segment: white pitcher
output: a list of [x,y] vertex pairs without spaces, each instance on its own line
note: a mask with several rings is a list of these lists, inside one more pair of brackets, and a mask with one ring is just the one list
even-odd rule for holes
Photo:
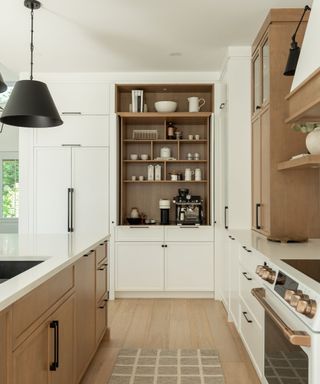
[[190,97],[188,98],[189,104],[189,112],[199,112],[201,108],[205,103],[205,100],[203,98],[195,97]]

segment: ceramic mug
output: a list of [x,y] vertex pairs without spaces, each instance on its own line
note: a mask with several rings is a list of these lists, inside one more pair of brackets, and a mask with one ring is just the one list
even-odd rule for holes
[[192,177],[192,172],[190,168],[186,168],[185,171],[185,181],[191,181]]
[[201,176],[202,178],[201,174],[201,170],[200,168],[196,168],[195,171],[195,181],[201,181]]
[[190,97],[188,98],[189,104],[189,112],[199,112],[201,108],[205,103],[205,100],[203,98],[195,97]]

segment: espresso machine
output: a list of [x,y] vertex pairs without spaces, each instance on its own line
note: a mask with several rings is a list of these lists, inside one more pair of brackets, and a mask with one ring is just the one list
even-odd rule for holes
[[173,202],[176,207],[176,224],[185,225],[194,225],[203,223],[203,201],[200,196],[192,195],[189,194],[189,189],[181,188],[177,190],[179,195],[174,197]]

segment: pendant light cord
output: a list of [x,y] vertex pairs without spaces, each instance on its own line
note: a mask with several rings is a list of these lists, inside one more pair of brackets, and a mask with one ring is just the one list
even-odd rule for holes
[[304,8],[304,11],[302,15],[295,31],[293,35],[292,36],[292,42],[295,42],[297,32],[298,32],[300,26],[307,11],[311,11],[311,9],[307,4]]
[[31,69],[30,76],[30,80],[33,80],[33,64],[34,50],[34,26],[33,28],[34,22],[34,6],[32,3],[31,8],[31,41],[30,45],[31,59],[30,65]]

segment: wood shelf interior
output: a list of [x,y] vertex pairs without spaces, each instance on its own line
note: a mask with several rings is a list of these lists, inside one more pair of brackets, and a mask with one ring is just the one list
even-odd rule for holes
[[188,112],[188,97],[194,96],[205,99],[205,103],[201,110],[203,112],[213,112],[214,101],[213,97],[214,93],[214,84],[116,84],[116,112],[129,112],[129,104],[131,104],[131,91],[135,89],[140,89],[144,91],[144,103],[147,104],[149,112],[156,112],[155,110],[154,103],[158,101],[176,101],[178,105],[176,112]]
[[[211,111],[195,113],[183,112],[164,114],[154,112],[142,113],[134,113],[126,112],[131,101],[131,89],[144,89],[147,100],[179,100],[198,95],[206,99],[207,108],[213,102],[212,85],[200,85],[188,87],[184,85],[175,85],[169,88],[177,99],[170,98],[170,93],[162,91],[167,85],[145,87],[140,85],[117,86],[117,105],[119,109],[118,118],[120,129],[119,141],[120,151],[120,193],[121,199],[119,209],[119,225],[127,224],[126,218],[130,216],[131,208],[136,207],[142,212],[146,214],[148,219],[155,219],[158,223],[160,219],[159,199],[171,199],[170,221],[175,222],[175,206],[172,201],[174,197],[178,195],[178,188],[189,188],[190,194],[201,196],[204,202],[203,206],[205,219],[205,224],[210,224],[210,161],[211,125]],[[176,172],[181,173],[184,178],[186,168],[191,168],[192,172],[197,168],[201,169],[201,181],[195,181],[193,176],[191,181],[182,180],[171,181],[170,173]],[[148,169],[150,165],[161,165],[161,180],[148,180]],[[182,139],[167,140],[167,127],[169,122],[172,122],[176,129],[182,133]],[[153,130],[157,132],[157,137],[152,139],[147,131],[147,139],[133,139],[134,130]],[[158,159],[162,147],[170,147],[171,156],[177,160]],[[188,160],[188,153],[199,153],[199,160]],[[189,140],[189,135],[200,135],[199,140]],[[135,154],[139,156],[138,160],[131,160],[130,154]],[[141,160],[142,153],[148,155],[148,160]],[[143,176],[144,180],[140,181],[138,176]],[[132,176],[136,176],[136,180],[132,180]],[[187,109],[187,103],[184,107]]]
[[313,168],[320,168],[320,155],[309,155],[298,158],[286,161],[278,164],[278,170],[300,169]]

